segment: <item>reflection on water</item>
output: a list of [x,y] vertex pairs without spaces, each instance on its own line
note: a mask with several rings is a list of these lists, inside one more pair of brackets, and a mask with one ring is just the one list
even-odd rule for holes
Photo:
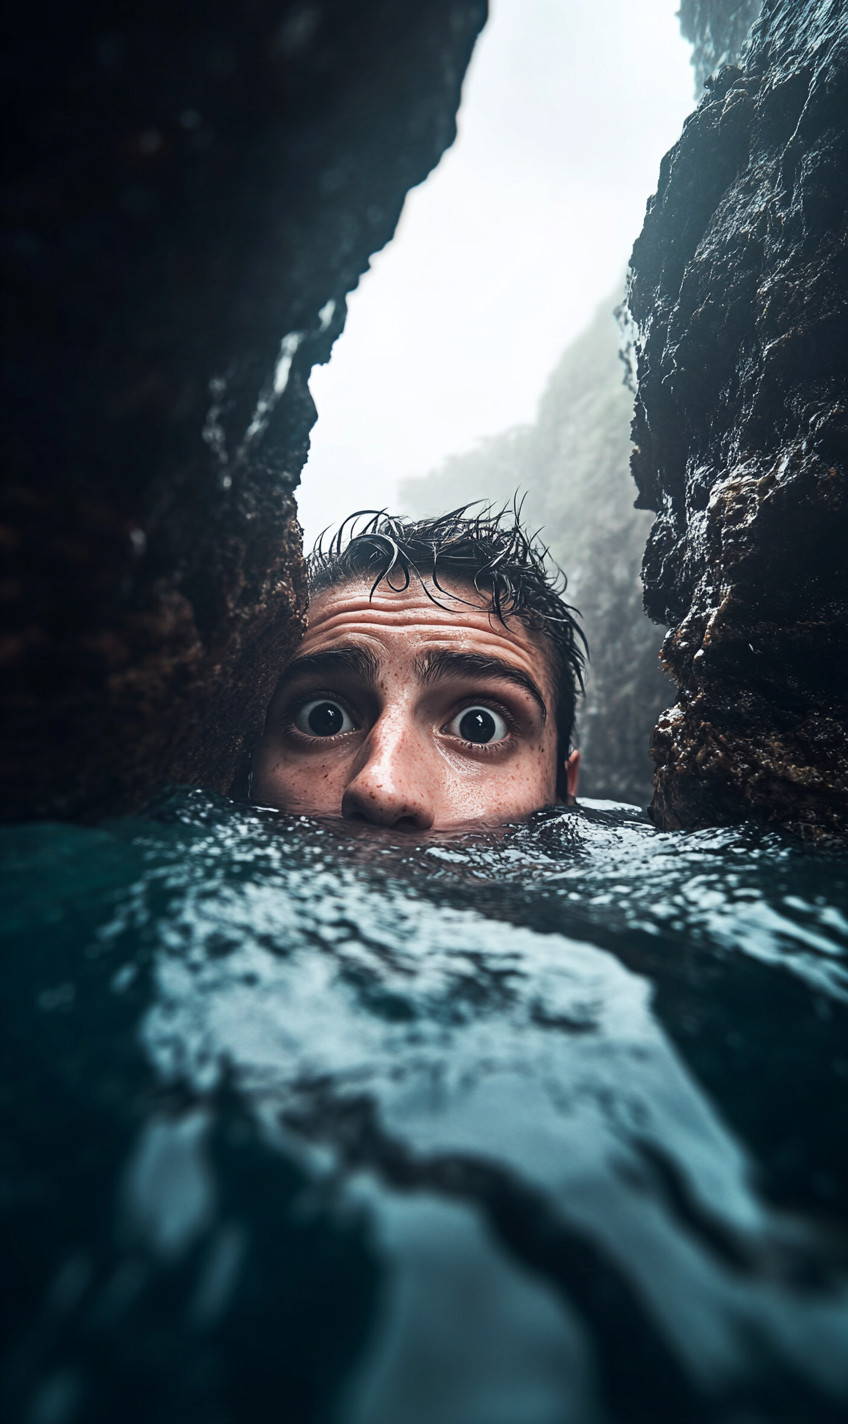
[[4,1189],[17,1306],[4,1383],[15,1417],[45,1424],[87,1419],[324,1420],[345,1424],[545,1424],[701,1420],[735,1424],[843,1419],[848,1394],[848,1033],[848,860],[753,828],[661,835],[635,810],[591,805],[545,813],[505,833],[404,840],[247,808],[198,792],[179,792],[145,816],[94,829],[36,825],[6,836],[10,934],[6,1002],[10,1130]]

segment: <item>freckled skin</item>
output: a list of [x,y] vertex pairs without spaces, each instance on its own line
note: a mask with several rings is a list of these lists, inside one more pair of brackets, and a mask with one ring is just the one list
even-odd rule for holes
[[[380,586],[371,599],[367,582],[354,581],[318,594],[310,604],[307,632],[298,650],[298,660],[342,649],[364,649],[375,660],[376,676],[372,681],[348,670],[331,675],[291,671],[274,697],[253,765],[253,796],[258,802],[296,813],[338,816],[408,831],[504,823],[556,802],[557,743],[554,694],[543,640],[515,621],[505,628],[472,591],[455,590],[474,604],[433,605],[418,583],[399,593]],[[530,692],[501,675],[462,674],[450,668],[428,680],[421,672],[422,660],[436,653],[470,654],[499,659],[534,680],[547,709],[546,717]],[[323,697],[343,707],[350,728],[332,736],[307,735],[294,724],[300,709]],[[508,734],[486,746],[468,742],[457,731],[464,710],[475,706],[493,710]],[[569,797],[576,795],[579,753],[573,752],[568,762]]]

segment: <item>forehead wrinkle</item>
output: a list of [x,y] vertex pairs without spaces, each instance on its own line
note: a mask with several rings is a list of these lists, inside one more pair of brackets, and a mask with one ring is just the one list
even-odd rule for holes
[[348,627],[355,632],[363,628],[398,627],[437,629],[468,626],[481,629],[489,626],[488,610],[475,616],[471,610],[439,610],[429,606],[389,606],[376,604],[350,605],[322,610],[308,624],[307,635],[322,633],[329,628]]
[[356,634],[379,635],[382,631],[402,628],[420,634],[445,632],[449,636],[469,631],[487,633],[521,648],[528,642],[527,631],[522,625],[515,629],[495,618],[488,604],[477,605],[465,602],[454,607],[435,605],[422,594],[407,590],[381,597],[379,589],[372,598],[367,590],[345,590],[340,594],[322,590],[310,607],[306,637],[307,642],[313,637],[324,638],[343,630]]
[[393,589],[383,583],[373,590],[369,581],[350,580],[339,586],[317,591],[310,601],[310,608],[316,608],[325,603],[357,609],[369,608],[387,611],[392,607],[416,605],[434,615],[451,614],[461,609],[488,611],[492,603],[478,594],[472,587],[459,594],[447,587],[442,588],[434,598],[424,586],[413,582],[406,588]]
[[[495,664],[512,669],[516,664],[498,656],[505,647],[526,667],[527,689],[539,691],[538,684],[531,671],[534,661],[540,657],[548,670],[545,654],[526,633],[522,638],[491,626],[487,620],[477,623],[456,618],[421,620],[407,609],[391,618],[376,616],[350,616],[351,609],[334,611],[307,630],[302,646],[304,650],[303,658],[298,660],[298,667],[308,657],[319,656],[340,646],[368,649],[370,644],[376,651],[370,655],[379,674],[383,658],[401,634],[410,656],[416,648],[420,660],[444,651],[485,660],[489,663],[489,675],[495,675]],[[316,646],[315,654],[306,651]],[[409,667],[415,673],[412,660]]]
[[[530,631],[522,622],[506,625],[495,617],[487,601],[448,607],[433,604],[418,588],[373,594],[369,585],[352,581],[339,588],[320,590],[310,605],[307,628],[302,645],[304,656],[346,644],[373,648],[381,672],[384,657],[399,647],[399,635],[408,650],[410,674],[414,676],[413,657],[446,649],[503,662],[524,672],[528,681],[521,686],[536,700],[544,717],[545,696],[556,698],[555,674],[550,662],[550,654],[537,633]],[[540,662],[543,670],[541,679],[535,671]],[[490,666],[488,675],[495,675],[494,666]]]
[[442,676],[494,678],[510,682],[526,691],[536,701],[545,722],[547,715],[547,707],[541,692],[534,680],[525,672],[504,660],[494,656],[449,650],[439,650],[431,653],[423,653],[416,658],[414,666],[417,677],[424,684],[432,683]]

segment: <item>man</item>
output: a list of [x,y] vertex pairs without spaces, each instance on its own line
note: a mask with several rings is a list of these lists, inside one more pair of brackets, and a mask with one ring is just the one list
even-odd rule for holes
[[548,570],[545,549],[526,534],[515,514],[485,512],[471,518],[465,508],[435,519],[412,522],[374,513],[357,533],[355,516],[344,523],[326,551],[320,544],[308,561],[310,600],[307,632],[271,703],[262,740],[253,759],[253,800],[291,812],[338,816],[404,831],[504,823],[576,794],[579,753],[571,749],[576,693],[582,686],[582,634],[562,597],[563,577]]

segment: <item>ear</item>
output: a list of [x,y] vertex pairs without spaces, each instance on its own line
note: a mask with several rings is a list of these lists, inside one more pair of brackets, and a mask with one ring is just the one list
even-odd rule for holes
[[580,754],[579,750],[574,750],[566,760],[565,765],[566,769],[568,793],[568,802],[572,804],[577,794],[579,776]]

